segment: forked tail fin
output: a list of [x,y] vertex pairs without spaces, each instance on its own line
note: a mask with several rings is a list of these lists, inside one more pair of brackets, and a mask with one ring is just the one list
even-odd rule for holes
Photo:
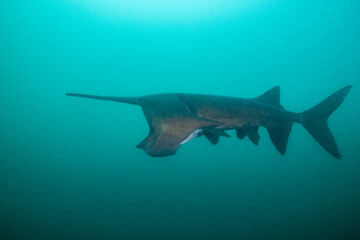
[[334,93],[330,96],[312,108],[301,113],[300,114],[300,119],[299,121],[303,126],[320,145],[328,152],[335,157],[339,159],[342,157],[339,151],[334,138],[328,126],[327,121],[328,117],[339,107],[347,95],[352,86],[347,86]]
[[114,101],[119,102],[131,104],[137,105],[141,105],[141,98],[137,97],[116,97],[100,96],[83,94],[75,93],[66,93],[66,96],[73,96],[87,98],[95,99],[100,100]]

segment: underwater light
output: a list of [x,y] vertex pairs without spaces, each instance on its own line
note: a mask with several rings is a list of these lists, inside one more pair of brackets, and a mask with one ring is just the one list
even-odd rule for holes
[[265,0],[72,0],[72,2],[90,9],[91,10],[111,18],[116,18],[159,21],[159,20],[184,21],[192,21],[198,19],[211,18],[238,12],[245,9],[249,10]]

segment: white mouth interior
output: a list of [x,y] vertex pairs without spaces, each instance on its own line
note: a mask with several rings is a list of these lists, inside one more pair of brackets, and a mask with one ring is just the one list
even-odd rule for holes
[[181,145],[185,143],[190,141],[191,140],[195,138],[201,134],[203,130],[201,129],[197,129],[195,130],[184,140],[179,144]]

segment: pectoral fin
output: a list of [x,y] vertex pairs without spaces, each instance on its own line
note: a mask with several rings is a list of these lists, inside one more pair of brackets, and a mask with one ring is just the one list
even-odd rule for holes
[[218,143],[219,139],[220,136],[216,134],[212,133],[208,131],[204,131],[203,133],[206,138],[214,145],[216,145]]
[[204,136],[214,145],[216,145],[218,143],[220,136],[227,137],[231,137],[231,136],[227,134],[224,130],[220,129],[210,128],[205,128],[203,131]]
[[225,131],[221,129],[211,128],[205,128],[204,131],[211,133],[215,135],[222,136],[230,138],[231,136],[225,132]]

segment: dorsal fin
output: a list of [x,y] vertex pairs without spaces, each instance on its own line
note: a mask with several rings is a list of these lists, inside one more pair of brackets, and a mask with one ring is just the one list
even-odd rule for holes
[[254,99],[257,101],[274,106],[274,107],[283,108],[280,103],[280,88],[279,86],[275,86],[263,94],[256,98]]

